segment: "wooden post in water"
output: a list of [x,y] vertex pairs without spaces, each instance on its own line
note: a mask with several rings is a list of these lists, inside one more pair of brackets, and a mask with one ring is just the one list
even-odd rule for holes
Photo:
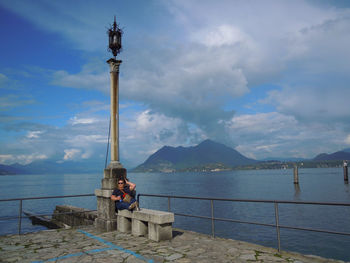
[[348,165],[347,161],[344,161],[343,164],[344,180],[344,182],[348,183]]
[[298,171],[298,167],[295,163],[294,168],[294,184],[299,184]]

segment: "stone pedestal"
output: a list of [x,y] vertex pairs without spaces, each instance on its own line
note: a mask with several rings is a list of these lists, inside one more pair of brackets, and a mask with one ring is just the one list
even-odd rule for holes
[[123,233],[130,233],[131,231],[132,211],[131,213],[129,210],[121,210],[117,212],[119,213],[118,214],[117,219],[118,225],[117,227],[118,231],[122,232]]
[[148,234],[148,222],[143,221],[133,218],[132,221],[132,235],[137,236],[147,236]]
[[171,240],[172,238],[172,223],[158,224],[154,224],[156,223],[149,222],[148,225],[148,238],[151,240],[159,242],[159,241],[164,240]]
[[95,189],[95,194],[97,198],[97,217],[95,221],[95,227],[102,231],[112,231],[117,229],[117,217],[115,211],[115,202],[110,199],[110,197],[115,189],[117,189],[117,178],[122,177],[126,177],[126,168],[108,168],[104,170],[104,177],[102,180],[102,189]]

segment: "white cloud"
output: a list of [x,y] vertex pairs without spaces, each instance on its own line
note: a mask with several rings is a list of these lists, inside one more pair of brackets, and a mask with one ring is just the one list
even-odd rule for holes
[[9,154],[0,154],[0,163],[3,164],[10,164],[14,163],[15,157],[13,155]]
[[8,95],[2,95],[2,97],[0,97],[0,109],[2,110],[6,110],[14,108],[28,105],[36,103],[35,102],[35,100],[31,98],[28,97],[30,96],[23,96],[11,94],[6,94]]
[[348,103],[350,95],[350,90],[342,87],[333,87],[331,88],[322,86],[315,87],[302,87],[284,88],[280,90],[275,90],[269,93],[269,96],[265,102],[275,105],[279,112],[296,116],[299,120],[305,120],[309,122],[338,122],[342,120],[345,122],[350,119],[350,103]]
[[192,37],[194,41],[202,44],[209,47],[219,47],[225,45],[231,45],[240,44],[242,45],[249,44],[249,37],[244,34],[240,29],[234,26],[226,24],[224,24],[217,27],[211,29],[207,28],[202,29],[199,31],[194,33]]
[[[76,74],[70,74],[63,70],[58,71],[54,72],[52,77],[53,79],[51,83],[54,85],[73,88],[79,88],[83,89],[98,90],[107,94],[109,91],[109,75],[107,71],[103,72],[96,71],[96,69],[83,69],[80,73]],[[89,67],[90,63],[85,66],[85,68]]]
[[[0,163],[12,163],[16,161],[23,163],[41,159],[44,156],[61,161],[88,159],[100,160],[102,165],[105,159],[108,133],[108,116],[102,116],[93,115],[94,122],[76,122],[68,121],[65,126],[60,127],[48,126],[42,127],[39,125],[29,124],[12,128],[19,131],[28,130],[24,135],[19,135],[15,142],[6,145],[6,148],[1,149]],[[174,146],[185,145],[192,145],[206,138],[205,132],[193,125],[187,125],[184,121],[179,118],[170,117],[154,112],[149,109],[143,110],[136,110],[134,104],[129,105],[125,104],[120,121],[120,142],[121,160],[123,164],[129,167],[135,166],[141,163],[151,154],[164,145],[170,145]],[[32,154],[26,154],[38,151],[39,148],[42,153]],[[85,111],[80,114],[86,116]],[[94,107],[95,103],[90,107]],[[86,112],[90,112],[89,108]]]
[[162,114],[154,113],[149,110],[145,110],[140,112],[130,112],[130,116],[128,112],[123,115],[121,120],[123,124],[120,132],[121,154],[125,160],[128,160],[132,166],[140,164],[151,154],[163,146],[166,145],[176,146],[190,144],[194,141],[198,141],[198,136],[202,136],[203,132],[199,130],[191,129],[179,118],[168,117]]
[[92,118],[80,118],[76,116],[75,116],[71,118],[70,117],[70,121],[72,125],[83,124],[92,124],[98,121],[96,120],[98,119]]
[[345,143],[349,145],[350,145],[350,134],[348,135],[347,136],[345,140]]
[[[216,59],[214,60],[209,57],[203,57],[203,53],[209,52],[209,48],[198,44],[179,49],[174,52],[169,49],[161,50],[163,56],[154,56],[146,51],[137,51],[126,63],[120,78],[120,97],[125,100],[135,101],[145,105],[154,111],[172,118],[180,118],[189,123],[193,123],[203,129],[211,128],[208,122],[216,124],[221,119],[229,119],[233,113],[222,110],[222,106],[231,100],[241,96],[248,92],[247,81],[243,71],[236,63],[243,59],[243,55],[237,56],[237,52],[232,52],[228,49],[214,51]],[[72,74],[56,72],[53,77],[53,83],[67,87],[103,90],[106,94],[109,89],[108,73],[97,73],[102,70],[97,70],[93,72],[82,69],[84,73]],[[97,64],[92,67],[90,63],[90,68],[98,68]]]
[[0,163],[2,164],[6,164],[10,165],[11,164],[18,163],[23,165],[28,164],[34,161],[48,159],[48,156],[44,154],[37,153],[34,153],[30,154],[4,154],[0,155]]
[[6,124],[5,129],[12,132],[13,140],[7,143],[3,143],[0,152],[3,156],[0,161],[8,163],[19,162],[23,164],[29,163],[36,160],[40,160],[45,158],[49,158],[53,160],[76,160],[93,158],[96,160],[101,158],[101,153],[105,153],[106,149],[108,130],[108,116],[101,116],[94,113],[96,104],[102,105],[96,101],[93,103],[87,103],[85,107],[86,112],[81,112],[68,120],[66,124],[62,126],[43,125],[30,122],[29,120],[19,122],[16,120],[9,120]]
[[78,158],[81,157],[81,150],[79,149],[68,149],[64,150],[65,155],[64,155],[63,159],[67,161],[68,160],[73,160]]
[[27,164],[37,160],[43,160],[48,159],[48,156],[44,154],[36,153],[37,154],[21,155],[15,157],[19,160],[20,164],[21,163]]
[[[92,143],[106,143],[106,136],[104,136],[100,134],[91,134],[87,135],[79,134],[74,134],[74,135],[67,137],[65,141],[71,145],[78,147],[82,147],[87,146]],[[78,132],[82,132],[81,130]]]
[[43,131],[30,131],[28,132],[26,137],[30,139],[34,139],[39,138],[39,135],[43,133]]
[[1,73],[0,74],[0,88],[3,88],[5,83],[9,80],[8,79],[7,76]]
[[341,150],[344,146],[344,139],[346,135],[344,127],[339,127],[330,128],[328,124],[312,123],[306,123],[298,121],[295,117],[275,112],[270,113],[248,114],[239,116],[235,116],[231,121],[226,123],[228,132],[230,133],[232,140],[237,142],[237,150],[246,155],[253,158],[262,159],[268,157],[293,157],[312,158],[321,153],[325,152],[329,153]]

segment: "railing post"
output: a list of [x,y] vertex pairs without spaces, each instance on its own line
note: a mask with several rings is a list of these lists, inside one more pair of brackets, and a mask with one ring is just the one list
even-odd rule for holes
[[280,234],[279,219],[278,208],[278,204],[276,201],[274,204],[275,209],[275,213],[276,227],[277,234],[278,246],[278,252],[280,252]]
[[170,212],[170,197],[168,197],[168,212]]
[[212,232],[212,237],[215,238],[215,228],[214,215],[214,211],[213,200],[211,200],[211,216]]
[[19,236],[21,233],[21,228],[22,214],[22,200],[20,200],[19,211],[19,216],[18,231]]
[[293,174],[294,172],[294,184],[299,184],[298,168],[298,167],[296,164],[294,167]]
[[348,183],[349,179],[348,178],[348,165],[347,161],[344,161],[343,164],[344,181],[346,183]]

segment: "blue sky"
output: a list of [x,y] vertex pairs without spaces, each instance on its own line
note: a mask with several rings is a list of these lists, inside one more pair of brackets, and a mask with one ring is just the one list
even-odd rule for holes
[[104,162],[108,132],[109,110],[109,70],[106,61],[112,56],[107,50],[107,29],[116,15],[117,21],[123,29],[123,51],[118,57],[123,60],[120,76],[120,139],[121,161],[127,168],[141,163],[151,154],[164,145],[177,146],[190,146],[209,138],[233,147],[248,157],[260,159],[271,157],[294,157],[311,158],[322,152],[333,152],[350,147],[350,51],[350,7],[347,1],[249,1],[208,0],[98,1],[0,0],[0,163],[6,164],[17,163],[26,164],[36,160],[53,160],[58,162],[98,159]]

